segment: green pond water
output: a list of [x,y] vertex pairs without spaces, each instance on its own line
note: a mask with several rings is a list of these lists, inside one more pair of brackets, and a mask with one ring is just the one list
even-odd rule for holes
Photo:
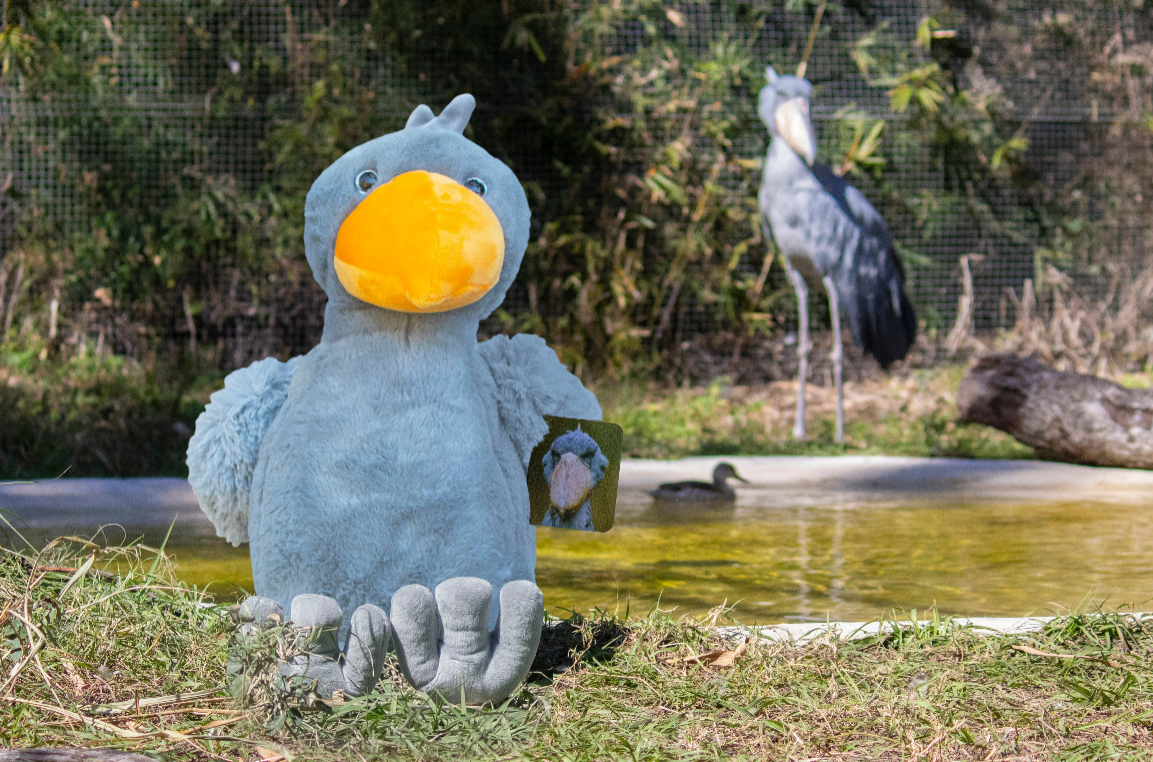
[[[860,620],[880,616],[888,609],[923,610],[935,604],[945,614],[1009,616],[1055,612],[1101,602],[1141,605],[1153,598],[1153,502],[962,501],[824,497],[762,493],[762,502],[725,510],[657,508],[644,496],[622,496],[615,528],[605,534],[539,529],[537,579],[550,612],[561,615],[566,610],[644,613],[655,606],[698,615],[727,600],[736,619],[745,623],[797,620]],[[182,579],[208,586],[218,598],[236,597],[253,588],[246,545],[235,549],[212,536],[177,536],[168,543]]]

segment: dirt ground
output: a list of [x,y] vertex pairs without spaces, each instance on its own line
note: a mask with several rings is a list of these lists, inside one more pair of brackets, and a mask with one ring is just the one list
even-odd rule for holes
[[[863,379],[844,381],[844,410],[846,426],[855,421],[877,423],[890,416],[902,419],[917,418],[936,413],[948,419],[956,419],[956,390],[964,369],[959,366],[929,371],[903,368],[887,374],[882,372],[861,374]],[[770,439],[783,439],[791,435],[795,418],[798,382],[793,379],[722,389],[721,396],[738,405],[760,404],[756,416]],[[820,419],[834,419],[836,410],[836,391],[829,373],[827,378],[821,378],[823,368],[818,367],[816,376],[806,386],[806,423],[811,429]]]
[[[698,335],[681,343],[679,350],[667,358],[669,377],[688,381],[690,385],[706,385],[718,377],[729,377],[734,383],[752,385],[796,379],[798,367],[796,335],[790,332],[779,332],[770,337],[760,336],[747,337],[724,332]],[[964,364],[968,356],[945,357],[937,345],[937,338],[921,335],[917,340],[906,359],[890,367],[888,371],[897,373],[913,369],[926,369],[941,365]],[[885,378],[887,374],[873,358],[866,356],[846,334],[844,344],[843,378],[847,381],[862,381]],[[823,330],[809,336],[813,346],[809,354],[810,382],[832,386],[832,367],[829,355],[832,345],[832,333]]]

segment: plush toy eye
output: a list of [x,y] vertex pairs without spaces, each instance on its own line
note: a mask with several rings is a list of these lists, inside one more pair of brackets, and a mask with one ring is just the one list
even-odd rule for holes
[[464,185],[476,193],[480,196],[484,196],[487,189],[485,183],[479,178],[474,177],[466,180]]
[[378,176],[376,172],[372,170],[364,170],[356,176],[355,183],[357,189],[362,193],[366,194],[374,188],[378,182]]

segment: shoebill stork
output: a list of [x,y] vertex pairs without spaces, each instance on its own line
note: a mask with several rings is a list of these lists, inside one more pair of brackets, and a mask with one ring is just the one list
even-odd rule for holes
[[844,311],[857,346],[877,359],[883,368],[905,357],[916,336],[917,326],[914,309],[904,289],[904,272],[885,221],[860,191],[834,174],[828,166],[815,163],[816,144],[808,113],[812,84],[799,76],[779,75],[768,66],[767,84],[759,94],[759,113],[771,136],[758,200],[767,236],[771,234],[782,254],[788,278],[796,291],[799,315],[799,381],[794,438],[805,439],[805,383],[811,346],[808,334],[808,281],[822,284],[829,298],[833,335],[832,361],[837,392],[836,442],[844,441],[841,316]]

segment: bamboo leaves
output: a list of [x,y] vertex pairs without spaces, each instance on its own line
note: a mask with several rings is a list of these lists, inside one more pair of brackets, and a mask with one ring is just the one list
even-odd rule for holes
[[[577,25],[617,28],[642,16],[653,24],[651,33],[634,54],[595,56],[587,62],[588,70],[601,72],[610,101],[592,138],[600,154],[608,160],[606,188],[612,191],[601,200],[595,196],[581,219],[568,221],[582,228],[540,240],[541,246],[582,252],[585,262],[596,251],[597,268],[560,280],[584,302],[591,281],[607,284],[610,301],[599,302],[608,311],[598,323],[604,333],[584,338],[584,357],[596,346],[639,348],[638,341],[648,338],[655,361],[682,332],[690,304],[733,316],[747,310],[742,305],[749,286],[739,264],[761,241],[755,210],[757,164],[735,154],[734,138],[755,124],[749,101],[735,88],[756,79],[748,39],[732,36],[714,41],[707,54],[694,57],[655,33],[661,15],[675,26],[681,15],[627,2],[619,11],[591,10]],[[610,372],[625,371],[632,364],[626,355],[610,350]],[[613,221],[599,236],[587,226],[592,220]],[[549,258],[555,265],[576,263],[554,250]],[[563,319],[551,320],[555,340]]]
[[935,63],[931,63],[903,74],[897,80],[897,84],[889,92],[892,110],[897,113],[904,113],[912,102],[929,114],[936,114],[947,99],[944,90],[938,79],[941,68]]
[[842,164],[833,171],[842,176],[848,173],[857,171],[859,167],[874,170],[880,170],[885,165],[885,159],[877,155],[885,125],[884,120],[876,120],[865,134],[865,119],[863,115],[857,117],[853,122],[854,133],[852,141],[848,149],[844,153]]
[[1014,135],[999,146],[994,152],[990,162],[991,168],[996,169],[1009,162],[1027,150],[1029,146],[1028,138],[1021,135]]

